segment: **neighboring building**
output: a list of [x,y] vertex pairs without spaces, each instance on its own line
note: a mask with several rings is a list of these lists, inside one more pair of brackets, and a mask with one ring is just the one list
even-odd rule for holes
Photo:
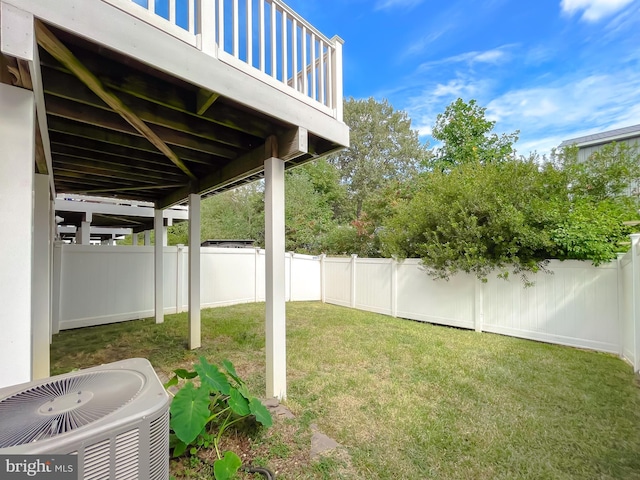
[[605,145],[614,142],[621,144],[627,144],[631,146],[638,144],[640,145],[640,124],[636,125],[575,138],[563,141],[558,147],[562,148],[575,145],[579,148],[578,157],[579,161],[585,161],[595,152],[599,150]]
[[[636,147],[640,146],[640,124],[632,126],[626,127],[575,138],[563,141],[558,148],[562,148],[574,145],[578,147],[578,161],[581,162],[587,161],[594,153],[602,149],[605,145],[613,143],[627,145],[631,147]],[[640,192],[638,180],[631,182],[627,188],[626,194],[630,196],[637,196]]]
[[201,243],[201,247],[209,247],[232,248],[251,248],[255,246],[255,241],[250,239],[208,239]]

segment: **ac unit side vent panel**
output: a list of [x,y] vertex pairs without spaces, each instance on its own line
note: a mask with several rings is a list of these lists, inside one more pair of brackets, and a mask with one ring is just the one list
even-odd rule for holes
[[150,429],[150,448],[149,461],[150,465],[149,476],[150,480],[167,480],[169,467],[169,438],[167,433],[169,430],[169,411],[167,410],[162,415],[151,422]]
[[111,443],[110,439],[106,439],[98,443],[89,446],[85,449],[84,456],[84,480],[96,480],[110,478],[110,457]]
[[116,436],[115,455],[115,478],[119,480],[134,480],[140,477],[138,468],[139,464],[139,452],[140,448],[139,441],[139,430],[135,429]]

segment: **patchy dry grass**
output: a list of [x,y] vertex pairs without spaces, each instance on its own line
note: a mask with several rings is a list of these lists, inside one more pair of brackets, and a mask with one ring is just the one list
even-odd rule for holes
[[[296,303],[287,305],[289,397],[287,403],[297,419],[279,421],[271,430],[234,440],[247,459],[279,471],[279,478],[304,479],[356,478],[522,479],[559,478],[640,479],[640,390],[630,367],[614,356],[570,348],[395,319],[379,315],[316,303]],[[147,320],[63,332],[55,337],[51,356],[55,373],[136,356],[147,357],[159,372],[167,374],[179,366],[188,366],[202,354],[214,363],[229,357],[254,392],[264,392],[264,304],[248,304],[202,311],[203,347],[195,352],[186,351],[187,319],[185,314],[168,316],[162,326]],[[312,462],[308,455],[311,422],[343,445],[351,458],[339,453]],[[207,468],[196,460],[171,466],[182,478],[199,478]]]

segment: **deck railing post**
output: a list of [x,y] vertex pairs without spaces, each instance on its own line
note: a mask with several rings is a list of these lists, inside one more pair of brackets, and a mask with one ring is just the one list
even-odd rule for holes
[[197,17],[198,21],[197,38],[197,47],[203,52],[217,58],[216,25],[216,19],[215,0],[197,0],[198,13]]
[[334,106],[336,120],[343,121],[343,48],[344,40],[338,36],[334,36],[332,40],[335,51],[332,60],[333,61],[332,70],[333,78],[330,80],[333,85],[333,97],[332,102]]

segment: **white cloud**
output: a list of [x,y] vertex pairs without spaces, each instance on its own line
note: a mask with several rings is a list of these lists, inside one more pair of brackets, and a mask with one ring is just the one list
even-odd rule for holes
[[514,88],[499,93],[500,84],[490,79],[490,75],[478,77],[472,73],[457,71],[449,80],[429,81],[427,77],[421,76],[422,84],[391,92],[391,97],[403,98],[403,102],[395,106],[405,110],[413,120],[413,126],[423,138],[430,135],[437,116],[453,101],[459,97],[465,100],[476,99],[480,105],[487,108],[486,114],[488,119],[496,122],[495,133],[509,133],[520,130],[520,140],[516,145],[517,151],[525,156],[534,150],[544,155],[565,140],[605,130],[640,124],[640,72],[632,65],[603,74],[589,74],[583,71],[574,71],[558,76],[545,75],[530,81],[527,87]]
[[561,0],[560,6],[563,12],[570,15],[573,15],[580,11],[583,11],[581,18],[589,22],[596,22],[603,18],[611,15],[619,11],[635,0]]
[[424,1],[422,0],[378,0],[374,8],[375,10],[396,9],[410,9],[418,5]]
[[412,57],[421,53],[426,50],[428,46],[432,44],[438,39],[447,31],[453,27],[450,25],[436,31],[432,31],[425,36],[413,42],[412,44],[405,48],[403,53],[399,57],[400,60],[403,60],[409,57]]
[[426,70],[448,64],[457,64],[461,63],[470,65],[477,64],[490,64],[495,65],[503,63],[510,59],[509,50],[516,45],[508,44],[490,50],[482,51],[471,51],[448,57],[438,60],[426,62],[419,66],[419,70]]
[[431,93],[434,97],[471,97],[478,92],[477,87],[473,84],[466,83],[458,79],[449,81],[447,84],[437,84],[435,88]]
[[640,123],[640,74],[631,70],[627,70],[608,75],[593,75],[580,78],[578,73],[572,78],[566,77],[559,79],[552,83],[530,88],[509,91],[490,101],[487,106],[488,117],[497,122],[496,130],[500,132],[521,131],[521,141],[517,145],[518,151],[524,154],[534,149],[544,154],[564,140],[609,129],[632,125]]

